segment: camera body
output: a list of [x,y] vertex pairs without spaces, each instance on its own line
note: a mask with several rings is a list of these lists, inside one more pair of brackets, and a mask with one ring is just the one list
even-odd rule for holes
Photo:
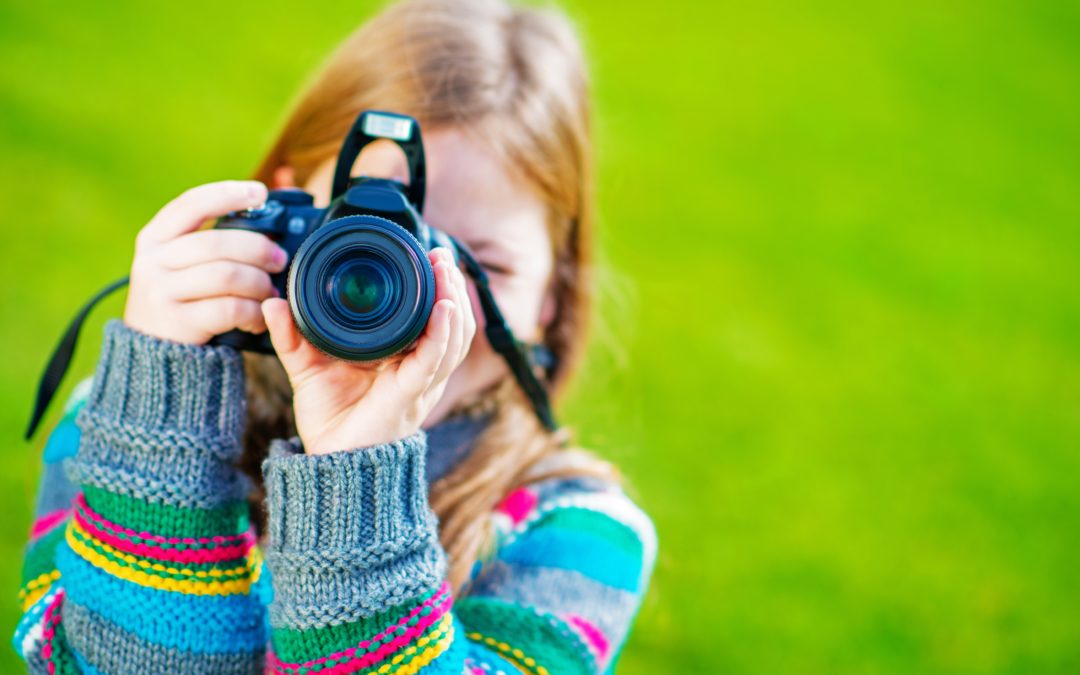
[[[313,195],[299,189],[271,190],[265,205],[257,209],[234,212],[220,218],[214,227],[248,230],[266,235],[284,248],[289,258],[285,270],[270,277],[275,287],[288,302],[300,332],[322,352],[347,360],[377,360],[401,351],[413,343],[426,326],[436,295],[434,273],[426,253],[439,245],[456,252],[456,244],[446,234],[427,224],[421,216],[425,184],[424,154],[418,123],[408,116],[368,110],[358,118],[339,155],[331,202],[326,208],[315,208]],[[363,147],[380,137],[392,140],[402,148],[409,163],[410,184],[382,178],[350,177],[351,168]],[[235,330],[215,337],[211,342],[244,350],[274,353],[268,333],[253,334]]]

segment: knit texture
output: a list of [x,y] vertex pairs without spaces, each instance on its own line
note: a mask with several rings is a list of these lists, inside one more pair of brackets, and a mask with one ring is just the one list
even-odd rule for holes
[[[454,598],[446,581],[447,559],[438,539],[438,520],[428,505],[428,486],[464,457],[488,418],[453,419],[392,443],[309,457],[296,438],[273,441],[263,465],[269,526],[261,541],[255,541],[245,500],[249,484],[234,464],[240,453],[245,404],[242,357],[229,347],[194,347],[152,338],[110,321],[94,378],[74,391],[45,446],[42,480],[24,561],[20,600],[24,613],[12,641],[31,672],[56,673],[427,673],[612,673],[651,578],[658,541],[651,521],[618,486],[596,479],[548,479],[527,484],[508,495],[488,516],[488,538],[461,598]],[[547,463],[573,462],[573,453],[563,453]]]

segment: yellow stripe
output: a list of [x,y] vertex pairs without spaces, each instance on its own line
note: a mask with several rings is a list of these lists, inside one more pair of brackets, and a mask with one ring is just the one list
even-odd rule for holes
[[261,572],[263,568],[263,557],[260,547],[256,545],[251,548],[249,555],[249,564],[252,568],[252,571],[250,581],[253,584],[257,582],[261,575]]
[[249,594],[251,579],[224,581],[197,582],[193,581],[169,579],[131,569],[118,564],[106,558],[77,540],[70,526],[66,532],[66,539],[71,548],[94,566],[114,576],[146,587],[195,595],[216,595]]
[[385,675],[396,665],[401,663],[405,657],[414,653],[437,638],[440,632],[445,631],[445,635],[434,644],[406,665],[395,671],[395,675],[413,675],[428,664],[446,650],[453,640],[454,630],[451,613],[447,612],[434,631],[416,641],[417,642],[393,657],[390,662],[384,664],[377,669],[368,671],[362,675]]
[[25,613],[27,611],[35,604],[51,589],[51,585],[49,586],[43,587],[31,592],[23,602],[23,607],[22,611]]
[[28,582],[19,592],[19,598],[21,599],[25,597],[31,592],[44,586],[47,589],[56,579],[60,578],[60,570],[54,570],[42,574]]
[[199,578],[211,578],[229,575],[250,574],[253,560],[239,567],[228,569],[194,570],[169,567],[159,563],[151,563],[144,559],[140,559],[120,551],[94,537],[80,526],[77,521],[71,520],[70,525],[80,536],[93,542],[95,546],[99,547],[116,557],[145,569],[150,569],[171,574],[177,574]]
[[491,637],[485,636],[478,632],[466,633],[466,637],[475,641],[480,641],[503,652],[504,657],[526,672],[538,675],[549,675],[549,671],[542,666],[538,665],[534,659],[525,655],[523,651],[517,648],[514,648],[505,642],[499,641]]

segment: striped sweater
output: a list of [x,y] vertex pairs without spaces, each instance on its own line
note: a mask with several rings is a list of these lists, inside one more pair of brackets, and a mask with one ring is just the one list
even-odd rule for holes
[[544,673],[612,673],[653,572],[657,541],[652,522],[617,485],[590,478],[550,478],[529,483],[508,495],[489,516],[488,540],[461,597],[454,597],[446,580],[446,555],[438,541],[438,519],[428,506],[428,433],[421,431],[397,442],[317,456],[304,455],[297,439],[274,440],[262,468],[266,489],[267,529],[259,540],[250,525],[246,498],[251,482],[236,468],[245,417],[244,377],[241,354],[227,347],[189,346],[152,338],[110,321],[95,376],[76,389],[45,446],[43,476],[25,556],[20,600],[24,613],[12,641],[31,671],[53,673],[378,673]]

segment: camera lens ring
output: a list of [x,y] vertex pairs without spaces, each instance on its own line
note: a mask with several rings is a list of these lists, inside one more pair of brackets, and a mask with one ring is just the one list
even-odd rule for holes
[[[301,245],[294,257],[287,280],[287,296],[298,327],[306,339],[323,352],[340,359],[357,361],[376,360],[397,353],[415,341],[426,326],[435,298],[434,274],[424,248],[410,232],[392,221],[372,215],[355,215],[332,220],[314,231]],[[358,264],[359,260],[372,269],[382,269],[393,298],[381,298],[384,305],[377,316],[364,317],[362,312],[348,312],[346,304],[335,299],[334,279],[345,273],[341,265]]]

